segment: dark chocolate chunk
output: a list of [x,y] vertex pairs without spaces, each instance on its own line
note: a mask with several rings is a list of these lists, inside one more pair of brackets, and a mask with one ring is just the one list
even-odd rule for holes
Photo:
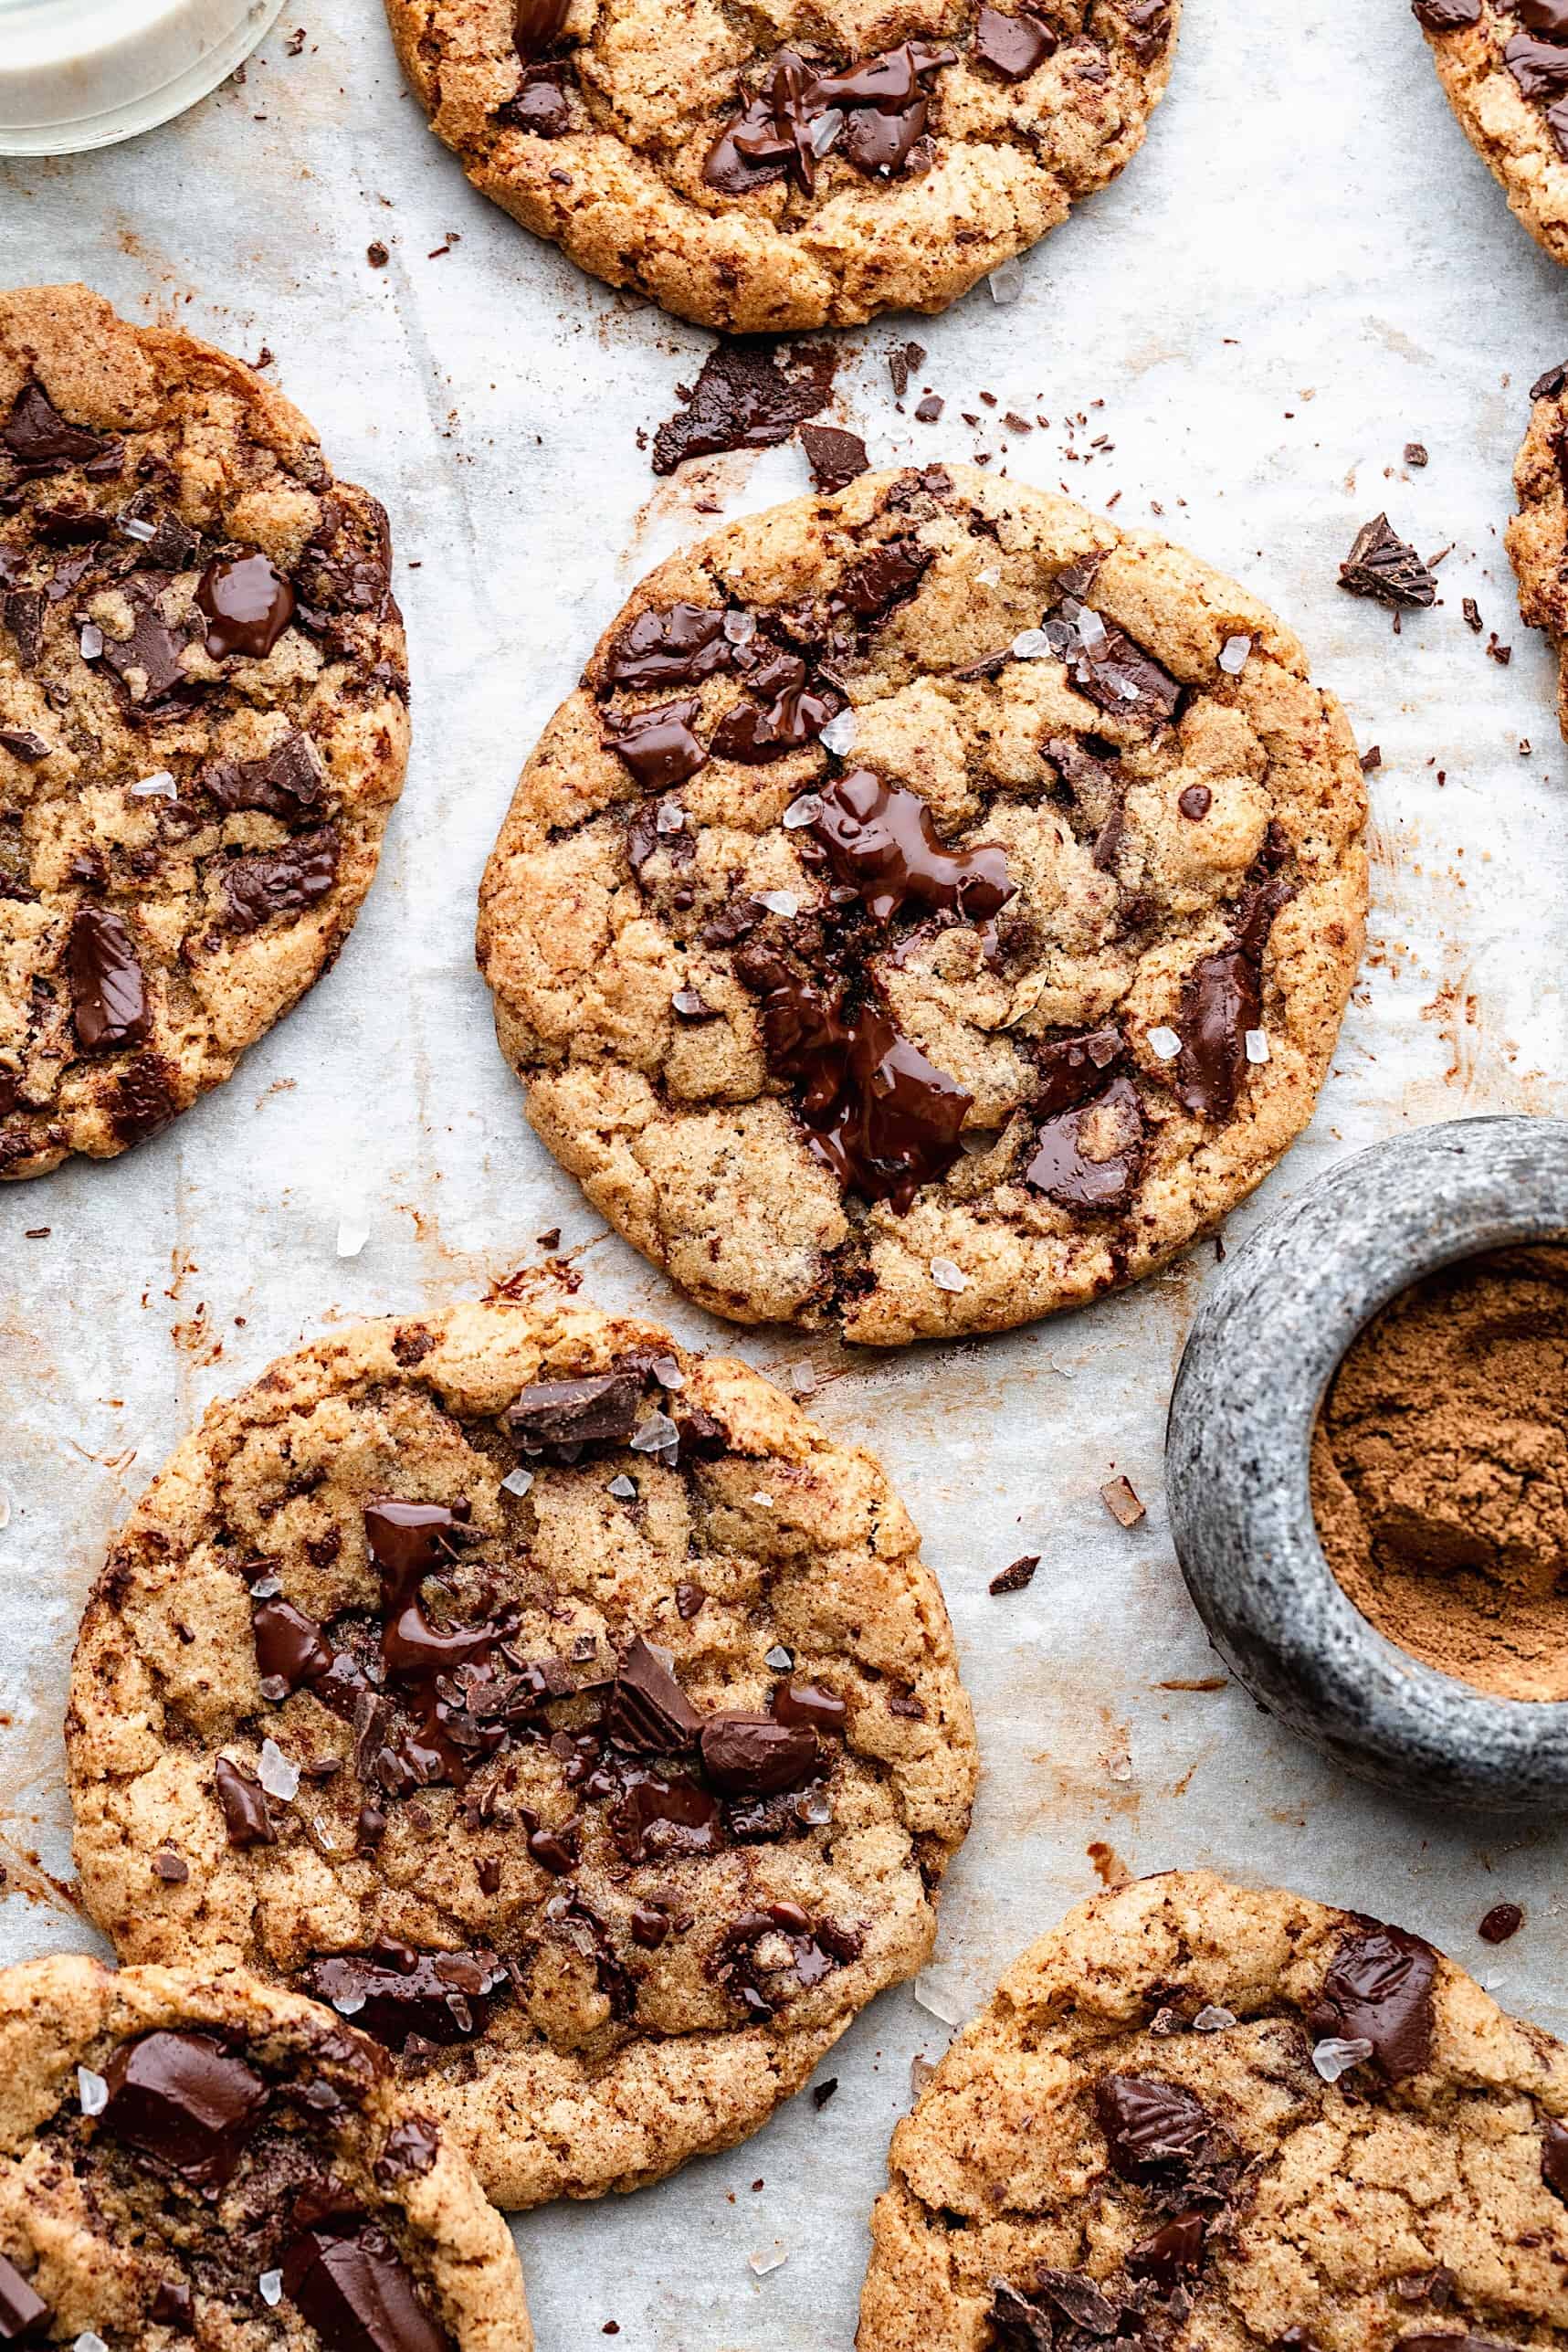
[[219,1756],[215,1766],[214,1788],[225,1820],[228,1844],[238,1849],[276,1842],[276,1836],[265,1794],[258,1782],[229,1759]]
[[36,2339],[52,2318],[51,2308],[7,2258],[0,2253],[0,2344],[20,2343]]
[[616,1746],[637,1755],[673,1754],[691,1746],[702,1720],[670,1672],[640,1634],[635,1638],[619,1664],[605,1716],[605,1735]]
[[1189,2171],[1211,2155],[1216,2135],[1211,2117],[1201,2103],[1183,2086],[1157,2078],[1110,2074],[1094,2084],[1095,2114],[1107,2138],[1110,2165],[1121,2178],[1142,2183],[1169,2168]]
[[503,1965],[490,1950],[423,1953],[403,1945],[384,1941],[368,1951],[313,1958],[300,1973],[300,1982],[312,1997],[332,2005],[356,2027],[394,2050],[401,2051],[411,2033],[442,2048],[468,2040],[484,2028],[492,1994],[509,1981]]
[[350,2229],[326,2221],[300,2234],[286,2249],[282,2264],[284,2291],[331,2352],[451,2352],[450,2340],[422,2303],[414,2280],[384,2231],[367,2220]]
[[1491,1945],[1499,1945],[1511,1938],[1523,1925],[1524,1914],[1521,1906],[1505,1901],[1495,1905],[1484,1915],[1478,1927],[1478,1934],[1482,1940]]
[[0,726],[0,744],[16,759],[26,765],[36,765],[49,755],[50,744],[34,731],[17,727]]
[[687,406],[658,427],[653,441],[653,471],[668,475],[685,459],[737,448],[768,447],[785,441],[801,423],[819,413],[830,398],[838,353],[831,346],[802,344],[783,349],[788,373],[771,345],[750,342],[721,342],[707,357]]
[[658,1774],[624,1771],[624,1788],[607,1814],[611,1832],[624,1856],[631,1862],[710,1854],[719,1851],[721,1840],[718,1807],[710,1794],[695,1780],[666,1778]]
[[1184,1105],[1204,1120],[1217,1123],[1231,1117],[1246,1067],[1245,1034],[1259,1025],[1261,1007],[1258,961],[1237,946],[1203,958],[1184,977],[1176,1026],[1183,1043],[1175,1066],[1175,1090]]
[[542,58],[562,35],[569,14],[570,0],[514,0],[512,32],[515,49],[523,64],[530,64]]
[[934,558],[934,552],[914,539],[900,538],[883,542],[847,570],[840,583],[837,596],[847,611],[863,622],[879,622],[912,594]]
[[322,781],[309,735],[294,731],[267,754],[245,762],[226,761],[210,764],[201,771],[197,781],[225,812],[257,811],[292,824],[320,798]]
[[1178,807],[1182,816],[1191,821],[1200,821],[1205,817],[1212,805],[1213,797],[1212,789],[1201,784],[1186,786],[1178,796]]
[[861,172],[888,175],[906,163],[926,127],[931,78],[943,67],[956,62],[956,51],[917,40],[858,63],[842,73],[816,73],[795,50],[783,49],[766,72],[758,93],[720,135],[705,162],[703,177],[722,195],[744,195],[789,176],[806,194],[815,190],[818,163],[836,149]]
[[1163,2293],[1170,2293],[1183,2277],[1194,2273],[1201,2269],[1206,2224],[1205,2215],[1194,2210],[1175,2217],[1133,2248],[1126,2259],[1126,2268],[1132,2277],[1151,2277]]
[[1095,1030],[1078,1033],[1043,1044],[1036,1051],[1040,1081],[1034,1106],[1046,1118],[1083,1102],[1103,1087],[1108,1072],[1125,1048],[1121,1031],[1112,1023]]
[[700,1749],[704,1772],[721,1794],[732,1797],[762,1797],[798,1788],[820,1771],[821,1756],[815,1733],[805,1726],[779,1721],[775,1716],[736,1712],[709,1717],[700,1729]]
[[846,1702],[836,1693],[808,1681],[781,1682],[773,1691],[769,1710],[775,1720],[785,1724],[804,1727],[833,1735],[843,1734],[847,1712]]
[[149,710],[175,695],[197,691],[187,678],[183,659],[186,638],[164,620],[156,602],[167,582],[163,575],[151,575],[129,581],[124,591],[132,606],[133,617],[130,635],[122,639],[104,637],[100,658],[121,684],[133,710]]
[[1028,1184],[1065,1209],[1117,1212],[1128,1207],[1142,1172],[1146,1145],[1146,1129],[1141,1096],[1131,1077],[1119,1074],[1098,1094],[1043,1123],[1038,1131],[1036,1149],[1024,1172]]
[[184,2333],[194,2333],[195,2318],[193,2292],[188,2283],[182,2278],[161,2279],[154,2293],[150,2315],[154,2322]]
[[375,2177],[384,2185],[394,2185],[424,2175],[433,2167],[442,2144],[439,2127],[428,2118],[415,2114],[395,2124],[389,2132],[382,2156],[374,2165]]
[[258,1665],[266,1695],[272,1696],[268,1684],[281,1685],[278,1696],[284,1696],[323,1677],[331,1670],[335,1653],[316,1621],[284,1598],[273,1596],[253,1609],[252,1629]]
[[613,1372],[576,1379],[532,1384],[521,1390],[506,1412],[506,1422],[525,1454],[567,1463],[575,1462],[588,1445],[623,1445],[637,1425],[643,1383],[637,1373]]
[[835,779],[821,794],[821,811],[810,823],[811,843],[802,846],[808,862],[826,862],[842,885],[855,891],[873,921],[883,925],[912,904],[931,912],[954,912],[963,921],[979,923],[996,913],[1017,891],[1008,874],[1005,850],[993,845],[952,851],[939,839],[928,803],[916,792],[887,784],[869,771],[858,768]]
[[107,1103],[111,1126],[118,1139],[129,1147],[149,1139],[170,1123],[179,1108],[174,1093],[174,1066],[154,1053],[140,1053],[119,1076]]
[[600,679],[603,691],[694,685],[731,666],[735,649],[724,632],[725,611],[680,602],[667,610],[644,612],[626,629],[606,656]]
[[691,724],[700,706],[696,697],[649,709],[621,714],[606,713],[602,723],[602,742],[619,754],[643,788],[653,793],[674,789],[705,765],[709,754],[692,732]]
[[1568,383],[1568,362],[1550,368],[1537,379],[1531,388],[1530,396],[1531,400],[1560,397]]
[[1023,1556],[989,1580],[988,1592],[994,1596],[1001,1596],[1026,1588],[1032,1581],[1040,1563],[1040,1556]]
[[1568,2126],[1553,2118],[1546,2118],[1543,2130],[1541,2166],[1542,2178],[1556,2195],[1568,2202]]
[[243,932],[258,929],[276,915],[300,913],[332,891],[338,873],[340,838],[335,828],[328,825],[301,835],[273,850],[258,851],[233,860],[223,868],[221,881],[233,927]]
[[1479,22],[1482,0],[1412,0],[1413,13],[1425,30],[1439,34],[1463,28]]
[[158,2030],[117,2048],[104,2070],[110,2094],[99,2124],[103,2134],[145,2155],[194,2188],[220,2189],[237,2168],[252,2125],[268,2096],[265,2081],[207,2033]]
[[800,438],[809,463],[814,485],[825,493],[836,493],[869,469],[869,459],[865,441],[858,435],[838,428],[808,423],[801,427]]
[[1568,90],[1568,47],[1551,40],[1542,40],[1521,32],[1507,41],[1502,51],[1505,65],[1526,100],[1549,101],[1562,98]]
[[25,385],[14,402],[7,422],[0,429],[0,440],[17,465],[30,472],[43,472],[100,459],[118,448],[118,444],[98,431],[69,424],[56,407],[40,384],[33,382]]
[[1424,1940],[1395,1927],[1373,1922],[1342,1944],[1308,2021],[1319,2038],[1364,2039],[1373,2044],[1373,2061],[1388,2083],[1394,2083],[1422,2073],[1430,2061],[1436,1955]]
[[1060,46],[1058,33],[1041,15],[1026,8],[1012,16],[981,0],[972,56],[1009,81],[1019,81],[1034,72]]
[[1428,607],[1436,601],[1436,577],[1412,547],[1394,532],[1385,514],[1381,514],[1359,531],[1349,554],[1340,567],[1340,584],[1352,594],[1377,599],[1394,607]]
[[150,1033],[153,1017],[142,970],[125,923],[118,913],[97,904],[80,907],[73,916],[67,955],[77,1038],[85,1051],[114,1050],[127,1045],[144,1043]]
[[26,671],[36,668],[41,653],[47,601],[43,591],[31,589],[16,589],[8,592],[0,602],[0,615],[16,644],[20,665]]
[[294,616],[295,597],[292,586],[263,554],[254,551],[239,557],[216,559],[206,567],[197,586],[197,603],[208,620],[205,649],[214,659],[221,660],[236,654],[261,659],[269,654]]
[[843,697],[833,690],[812,685],[805,661],[797,654],[783,652],[767,659],[749,678],[748,684],[753,696],[773,698],[766,701],[742,701],[726,713],[715,729],[711,746],[716,756],[749,763],[766,762],[816,739],[828,721],[843,708]]

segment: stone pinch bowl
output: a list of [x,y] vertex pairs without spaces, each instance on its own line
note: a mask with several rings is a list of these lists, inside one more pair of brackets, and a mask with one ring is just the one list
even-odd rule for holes
[[1226,1262],[1203,1298],[1177,1373],[1167,1428],[1166,1474],[1173,1535],[1189,1592],[1220,1656],[1256,1700],[1348,1771],[1415,1799],[1499,1811],[1535,1811],[1568,1806],[1568,1704],[1498,1699],[1417,1661],[1373,1628],[1334,1581],[1317,1535],[1310,1497],[1310,1445],[1321,1400],[1352,1341],[1378,1311],[1415,1280],[1474,1254],[1568,1236],[1568,1121],[1508,1116],[1453,1122],[1393,1137],[1338,1165],[1258,1229]]

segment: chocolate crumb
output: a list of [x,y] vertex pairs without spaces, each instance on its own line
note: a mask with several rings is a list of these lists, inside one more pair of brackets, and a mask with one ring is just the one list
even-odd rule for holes
[[1000,1596],[1027,1588],[1038,1568],[1040,1556],[1022,1556],[989,1581],[988,1591],[992,1596]]
[[1521,1907],[1510,1902],[1504,1902],[1492,1906],[1479,1922],[1477,1933],[1482,1940],[1490,1945],[1500,1945],[1513,1936],[1524,1923],[1524,1914]]

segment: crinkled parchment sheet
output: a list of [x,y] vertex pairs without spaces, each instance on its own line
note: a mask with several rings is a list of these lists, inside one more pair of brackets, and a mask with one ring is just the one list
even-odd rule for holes
[[[1392,1916],[1435,1937],[1512,2007],[1568,2028],[1560,1971],[1564,1838],[1426,1815],[1362,1793],[1223,1683],[1176,1573],[1162,1502],[1161,1440],[1169,1386],[1213,1246],[1092,1312],[981,1343],[850,1359],[788,1334],[731,1334],[685,1306],[591,1215],[526,1130],[471,958],[475,886],[521,757],[633,581],[696,532],[806,487],[799,448],[710,461],[657,483],[636,436],[671,411],[710,339],[611,296],[472,194],[402,89],[374,0],[311,0],[284,16],[248,70],[178,124],[109,153],[0,167],[0,265],[11,282],[81,276],[132,316],[169,316],[253,359],[265,345],[342,473],[373,486],[391,510],[415,674],[415,754],[378,885],[338,967],[220,1092],[139,1154],[0,1192],[0,1815],[2,1957],[79,1946],[89,1935],[72,1901],[59,1725],[72,1630],[110,1529],[202,1407],[329,1322],[474,1294],[556,1224],[590,1293],[781,1372],[811,1355],[826,1425],[876,1445],[902,1489],[947,1591],[981,1727],[985,1775],[973,1836],[949,1882],[932,1997],[950,2017],[969,2012],[1015,1952],[1106,1874],[1200,1862]],[[1382,766],[1372,777],[1374,901],[1368,960],[1312,1132],[1232,1224],[1233,1239],[1337,1156],[1400,1129],[1475,1111],[1568,1111],[1562,971],[1568,828],[1548,655],[1521,629],[1500,536],[1530,382],[1568,347],[1566,281],[1530,242],[1450,119],[1408,9],[1355,0],[1191,0],[1169,99],[1126,177],[1025,260],[1022,298],[847,334],[835,411],[883,461],[973,453],[1171,533],[1247,582],[1295,627]],[[626,2352],[813,2352],[847,2344],[889,2130],[947,2029],[905,1988],[880,2000],[833,2054],[839,2094],[820,2115],[804,2096],[746,2146],[631,2199],[535,2213],[518,2224],[541,2344],[567,2352],[616,2319]],[[1425,554],[1447,546],[1439,607],[1405,621],[1339,592],[1335,570],[1359,523],[1384,507]],[[912,332],[948,408],[935,428],[894,413],[885,353]],[[1099,1497],[1114,1467],[1148,1500],[1148,1517],[1125,1532]],[[1501,1897],[1525,1905],[1527,1927],[1493,1951],[1475,1924]],[[1029,1591],[992,1599],[987,1578],[1025,1550],[1043,1555]],[[1463,594],[1514,653],[1504,668],[1461,618]],[[340,1261],[339,1222],[363,1216],[367,1245]],[[1010,408],[1051,424],[1009,438],[994,421]]]

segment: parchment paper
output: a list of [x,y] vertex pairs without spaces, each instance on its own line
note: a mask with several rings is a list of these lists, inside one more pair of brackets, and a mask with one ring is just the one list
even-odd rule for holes
[[[264,345],[342,473],[374,487],[391,510],[414,665],[415,753],[380,879],[339,966],[221,1092],[136,1155],[0,1192],[0,1958],[89,1943],[72,1895],[58,1725],[73,1627],[110,1528],[203,1406],[330,1322],[466,1296],[539,1253],[532,1237],[559,1222],[590,1293],[774,1370],[813,1356],[824,1423],[876,1445],[901,1486],[946,1588],[978,1714],[986,1771],[973,1835],[945,1893],[936,1999],[967,2014],[1015,1953],[1107,1873],[1203,1862],[1389,1915],[1437,1939],[1508,2002],[1563,2030],[1562,1835],[1423,1814],[1357,1789],[1268,1720],[1218,1674],[1174,1567],[1161,1499],[1161,1440],[1169,1385],[1213,1246],[1092,1312],[978,1344],[844,1358],[827,1344],[710,1324],[602,1228],[527,1131],[471,958],[475,887],[517,768],[603,626],[644,570],[716,519],[805,489],[799,448],[713,461],[657,484],[635,436],[669,413],[710,339],[612,296],[474,195],[404,92],[375,0],[302,0],[247,71],[178,124],[107,154],[0,168],[0,268],[9,282],[84,278],[132,316],[171,316],[253,359]],[[1015,472],[1165,529],[1260,592],[1297,629],[1383,764],[1373,778],[1374,903],[1368,962],[1312,1131],[1232,1224],[1232,1239],[1338,1155],[1400,1128],[1479,1110],[1568,1111],[1562,969],[1568,837],[1548,655],[1521,629],[1500,537],[1531,381],[1568,350],[1565,280],[1528,240],[1451,119],[1401,0],[1191,0],[1169,98],[1126,176],[1025,261],[1023,299],[848,334],[837,411],[883,460],[993,452]],[[803,2097],[744,2147],[630,2199],[534,2213],[517,2224],[542,2347],[572,2352],[619,2322],[618,2352],[816,2352],[847,2346],[889,2130],[948,2029],[905,1988],[877,2003],[834,2053],[838,2095],[820,2115]],[[1354,529],[1383,507],[1426,554],[1447,546],[1441,606],[1404,624],[1334,585]],[[935,428],[894,413],[885,352],[912,332],[947,412]],[[1526,1906],[1524,1932],[1489,1951],[1474,1927],[1500,1897]],[[1114,1465],[1150,1504],[1128,1533],[1099,1499]],[[986,1579],[1024,1550],[1044,1555],[1030,1591],[994,1600]],[[363,1211],[371,1238],[357,1259],[337,1258],[339,1220]],[[1504,668],[1460,617],[1464,594],[1513,656]],[[995,427],[1007,409],[1052,420],[1026,438]],[[789,2259],[760,2279],[746,2258],[773,2249]]]

